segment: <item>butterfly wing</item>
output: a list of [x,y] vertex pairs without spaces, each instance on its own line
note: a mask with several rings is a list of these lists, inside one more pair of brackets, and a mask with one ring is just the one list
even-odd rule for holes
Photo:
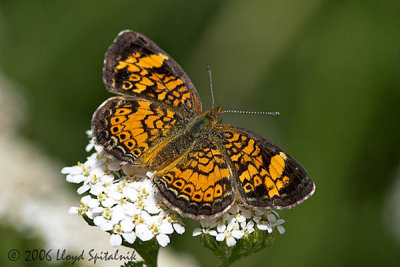
[[181,157],[181,160],[172,166],[156,172],[153,177],[154,182],[169,207],[189,217],[198,219],[215,217],[227,210],[233,202],[234,198],[234,187],[232,183],[232,173],[227,163],[226,156],[220,151],[215,142],[207,137],[196,141],[192,147]]
[[286,209],[294,207],[305,200],[312,195],[315,190],[315,186],[311,178],[300,164],[293,158],[281,149],[264,138],[250,131],[229,125],[216,125],[227,154],[230,159],[229,161],[234,171],[236,184],[241,197],[248,205],[256,207],[268,207],[280,209]]
[[154,103],[153,101],[136,96],[130,97],[114,97],[107,100],[100,106],[94,114],[92,120],[92,134],[96,143],[103,147],[105,152],[112,155],[119,160],[135,164],[144,162],[149,157],[153,155],[153,151],[163,146],[175,137],[177,132],[181,131],[187,123],[187,119],[175,110],[166,106],[161,103]]
[[183,70],[172,58],[159,48],[156,44],[146,37],[138,33],[127,30],[120,33],[109,48],[105,56],[103,72],[103,80],[108,90],[112,92],[124,95],[139,95],[144,98],[162,102],[168,105],[176,107],[185,110],[190,117],[201,113],[201,103],[200,98],[192,82]]

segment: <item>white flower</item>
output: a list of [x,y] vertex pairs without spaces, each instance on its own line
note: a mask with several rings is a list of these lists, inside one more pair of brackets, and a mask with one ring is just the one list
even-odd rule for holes
[[212,229],[217,226],[217,222],[214,220],[201,220],[200,223],[202,227],[201,229],[199,228],[195,228],[192,234],[192,236],[197,236],[201,234],[208,234],[212,236],[216,236],[217,235],[217,231]]
[[233,223],[231,223],[227,226],[223,225],[223,226],[218,227],[218,234],[216,235],[216,239],[217,241],[221,241],[226,240],[226,244],[230,247],[234,246],[236,243],[236,239],[241,239],[243,236],[243,232],[237,229],[237,224]]
[[253,232],[254,232],[254,222],[252,221],[247,222],[247,224],[245,221],[241,223],[241,230],[243,234],[243,236],[247,236]]
[[[75,166],[63,168],[61,172],[66,175],[67,181],[73,183],[82,183],[76,192],[82,196],[80,206],[69,208],[68,213],[73,214],[80,214],[92,220],[94,224],[104,231],[110,233],[109,245],[120,246],[124,240],[132,245],[138,237],[141,241],[148,241],[155,238],[161,247],[167,246],[170,241],[169,235],[175,232],[181,235],[185,230],[184,225],[175,214],[165,210],[164,205],[155,191],[152,180],[145,176],[146,172],[133,166],[105,156],[100,147],[95,145],[92,138],[86,148],[88,152],[94,148],[96,152],[89,156],[84,163],[79,163]],[[91,137],[91,130],[86,133]]]
[[271,213],[267,215],[267,218],[272,228],[276,227],[276,228],[280,234],[284,234],[285,233],[285,229],[282,225],[285,221],[283,219],[279,219],[277,220],[274,214]]
[[252,209],[240,203],[239,204],[235,204],[223,215],[217,218],[209,220],[200,220],[201,228],[195,228],[192,234],[194,237],[203,234],[207,234],[215,237],[217,241],[226,241],[226,244],[230,247],[234,246],[238,240],[251,235],[256,229],[272,233],[275,228],[279,233],[283,234],[285,230],[283,226],[284,220],[275,218],[280,216],[275,211],[259,209]]

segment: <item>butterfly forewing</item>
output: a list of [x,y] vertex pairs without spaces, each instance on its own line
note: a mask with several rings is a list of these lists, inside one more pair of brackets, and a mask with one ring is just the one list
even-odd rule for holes
[[103,79],[105,84],[109,91],[124,95],[139,95],[143,97],[162,102],[173,107],[184,109],[190,117],[201,113],[201,102],[197,92],[191,81],[180,66],[167,54],[149,39],[141,34],[128,30],[120,33],[108,50],[105,56],[103,72]]
[[93,115],[92,124],[93,136],[96,142],[104,148],[105,152],[112,155],[121,161],[125,161],[136,164],[144,161],[143,157],[148,156],[152,149],[166,143],[175,136],[177,132],[184,128],[187,123],[186,119],[172,109],[149,100],[138,97],[113,97],[104,102]]

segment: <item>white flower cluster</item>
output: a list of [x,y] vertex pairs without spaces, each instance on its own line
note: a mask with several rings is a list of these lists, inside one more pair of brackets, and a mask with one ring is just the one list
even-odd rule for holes
[[225,240],[228,247],[233,247],[239,239],[246,237],[255,231],[255,227],[262,231],[267,231],[270,235],[275,229],[281,234],[285,234],[285,229],[282,225],[285,221],[279,218],[278,213],[272,210],[268,210],[252,209],[240,203],[236,203],[222,216],[213,220],[202,220],[200,221],[202,228],[196,228],[193,232],[193,236],[197,236],[203,234],[207,234],[215,237],[217,241],[223,241]]
[[[86,162],[82,164],[80,163],[76,166],[63,168],[62,173],[67,174],[66,181],[73,183],[84,183],[77,190],[78,194],[86,194],[81,199],[81,203],[79,207],[71,207],[68,213],[75,214],[80,214],[88,217],[93,223],[104,231],[112,233],[109,242],[113,246],[117,246],[121,245],[123,240],[131,244],[138,238],[143,241],[149,241],[155,237],[160,246],[166,247],[170,241],[169,235],[175,232],[182,234],[185,230],[183,223],[179,220],[175,214],[171,213],[163,206],[162,202],[155,193],[154,188],[150,179],[144,175],[138,176],[134,168],[117,160],[106,157],[99,147],[95,146],[92,139],[86,149],[88,152],[94,148],[97,151],[87,158]],[[91,135],[90,130],[87,135]]]

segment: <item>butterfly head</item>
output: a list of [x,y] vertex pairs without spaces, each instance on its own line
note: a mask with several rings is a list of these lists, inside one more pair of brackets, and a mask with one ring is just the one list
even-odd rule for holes
[[217,106],[217,107],[206,112],[201,116],[204,117],[209,120],[211,124],[216,124],[219,119],[221,112],[222,114],[223,108],[222,106]]

